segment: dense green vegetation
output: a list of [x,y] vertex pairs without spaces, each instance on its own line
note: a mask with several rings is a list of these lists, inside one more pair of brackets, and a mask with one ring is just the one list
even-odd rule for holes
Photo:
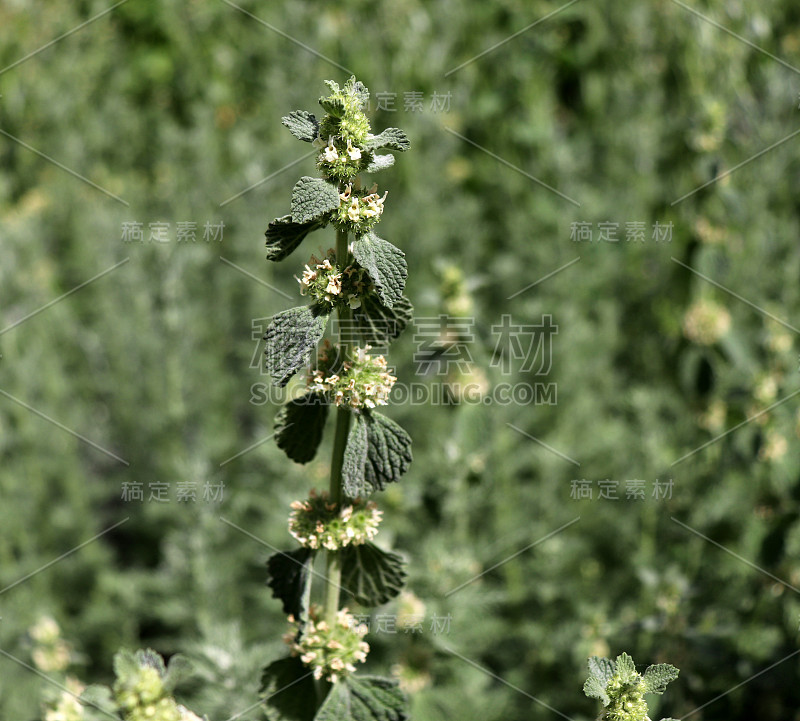
[[[440,392],[471,380],[487,395],[502,384],[556,383],[554,403],[394,403],[386,412],[413,437],[415,461],[407,475],[377,500],[386,511],[381,538],[408,558],[408,594],[373,615],[368,665],[374,674],[395,674],[412,693],[413,719],[510,719],[593,718],[598,705],[581,693],[587,657],[629,654],[643,666],[671,662],[682,671],[663,699],[647,698],[654,718],[800,720],[800,483],[797,334],[800,327],[797,124],[800,83],[800,9],[793,3],[580,0],[512,39],[507,38],[560,7],[551,1],[242,3],[259,21],[224,2],[130,0],[21,63],[13,64],[114,4],[7,1],[0,6],[0,660],[0,719],[41,719],[41,699],[59,691],[24,665],[107,685],[114,683],[112,659],[121,646],[189,656],[196,671],[174,694],[179,702],[214,721],[256,718],[260,667],[284,652],[285,617],[265,586],[267,557],[286,544],[288,504],[326,482],[331,428],[317,461],[297,467],[269,440],[279,399],[265,403],[258,340],[271,315],[297,304],[297,281],[264,260],[265,226],[288,207],[290,181],[316,169],[278,119],[296,108],[311,108],[325,78],[359,76],[373,92],[373,127],[403,126],[415,149],[380,177],[392,204],[380,232],[406,251],[416,318],[451,318],[442,335],[408,331],[391,347],[398,380]],[[528,347],[497,333],[505,315],[524,327],[553,316],[552,365],[525,364]],[[42,657],[42,617],[56,619],[64,641]],[[335,235],[326,228],[299,252],[304,257]],[[415,363],[432,341],[443,362]],[[29,318],[34,312],[105,271],[109,272]],[[653,240],[654,223],[670,231]]]

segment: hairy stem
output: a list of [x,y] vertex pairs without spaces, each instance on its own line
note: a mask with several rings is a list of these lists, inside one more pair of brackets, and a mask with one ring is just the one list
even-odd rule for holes
[[[349,409],[340,407],[337,411],[335,436],[331,464],[329,495],[332,503],[340,504],[342,497],[342,467],[351,417]],[[339,605],[339,593],[341,581],[341,557],[339,551],[327,551],[326,567],[327,585],[325,608],[325,618],[329,625],[334,624]],[[338,314],[340,325],[338,332],[338,342],[341,364],[348,361],[350,352],[349,345],[342,336],[341,329],[347,325],[346,321],[350,319],[351,313],[349,308],[340,308]],[[336,237],[336,260],[341,271],[348,265],[348,231],[338,230]]]

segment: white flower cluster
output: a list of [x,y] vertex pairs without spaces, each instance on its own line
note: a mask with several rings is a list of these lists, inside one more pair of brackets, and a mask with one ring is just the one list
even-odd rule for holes
[[84,717],[84,707],[78,699],[85,689],[85,686],[79,681],[72,677],[67,677],[64,689],[58,699],[53,706],[45,711],[44,721],[83,721]]
[[333,306],[340,302],[346,302],[351,309],[357,309],[361,307],[361,294],[367,289],[367,284],[364,280],[365,270],[351,265],[340,271],[335,262],[335,252],[329,249],[327,257],[320,259],[312,255],[309,264],[305,265],[302,277],[298,278],[301,295],[309,295],[319,302],[326,302]]
[[[334,145],[333,138],[329,138],[328,145],[322,150],[321,160],[326,163],[333,164],[340,158],[340,154]],[[348,139],[346,149],[343,151],[350,160],[355,161],[360,160],[362,156],[361,151],[358,147],[352,147],[352,139]]]
[[41,670],[47,672],[64,671],[72,662],[72,651],[70,646],[61,636],[61,630],[56,621],[50,617],[46,616],[40,619],[28,632],[35,645],[32,654],[34,664]]
[[284,640],[291,648],[292,654],[299,657],[302,662],[313,670],[314,679],[324,678],[333,683],[356,670],[355,664],[364,662],[369,651],[369,645],[361,639],[368,633],[366,625],[356,623],[354,616],[350,614],[346,608],[338,611],[335,623],[331,626],[325,620],[320,620],[321,610],[318,606],[312,606],[304,632],[297,638],[302,625],[291,615],[288,620],[295,628],[284,636]]
[[334,551],[350,545],[360,545],[372,540],[377,534],[382,515],[374,502],[355,499],[351,505],[341,506],[330,501],[328,493],[312,490],[307,501],[294,501],[291,505],[292,511],[289,518],[289,531],[294,538],[304,546],[313,549],[323,548]]
[[683,320],[683,330],[686,337],[693,342],[702,345],[712,345],[719,341],[729,330],[731,323],[731,316],[725,308],[713,301],[702,299],[693,304],[687,311]]
[[330,394],[336,406],[346,405],[354,409],[365,407],[371,409],[379,405],[387,405],[390,393],[397,378],[388,372],[386,358],[380,354],[374,358],[367,352],[372,348],[368,345],[355,349],[356,359],[352,362],[346,362],[343,367],[342,375],[329,373],[322,369],[315,369],[309,378],[309,391]]
[[378,195],[376,183],[367,193],[360,195],[352,190],[352,185],[348,184],[339,196],[340,204],[335,216],[340,226],[343,226],[360,234],[366,231],[379,220],[383,212],[385,200],[389,191],[384,192],[383,196]]

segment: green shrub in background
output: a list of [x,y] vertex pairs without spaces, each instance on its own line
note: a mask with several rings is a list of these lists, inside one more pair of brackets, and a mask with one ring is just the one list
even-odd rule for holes
[[[468,371],[488,398],[497,386],[542,380],[498,340],[503,313],[519,324],[536,324],[548,313],[558,326],[548,380],[558,386],[556,405],[397,404],[394,417],[415,440],[415,480],[384,495],[384,539],[414,557],[405,594],[375,614],[425,618],[424,633],[371,633],[370,673],[392,671],[412,696],[413,718],[545,719],[554,714],[529,696],[577,720],[594,716],[594,701],[576,696],[586,657],[628,653],[647,664],[675,663],[682,681],[670,689],[669,714],[709,721],[752,718],[780,721],[797,718],[798,558],[797,358],[798,292],[796,138],[735,169],[796,130],[797,73],[675,3],[579,1],[449,75],[445,74],[559,7],[548,2],[436,3],[241,5],[244,9],[340,65],[340,69],[226,4],[131,1],[0,75],[1,129],[129,203],[125,206],[4,135],[0,139],[0,389],[128,462],[127,467],[3,395],[0,402],[0,650],[32,666],[29,630],[43,614],[55,617],[74,651],[73,671],[87,683],[114,684],[111,660],[121,646],[192,656],[202,678],[176,690],[179,704],[221,720],[258,702],[259,668],[280,653],[285,620],[264,586],[264,562],[286,536],[284,508],[326,477],[326,463],[293,470],[270,441],[272,415],[251,387],[266,380],[252,367],[259,320],[286,309],[286,298],[238,272],[233,263],[287,295],[296,281],[257,264],[267,211],[286,203],[282,177],[226,201],[301,157],[273,120],[305,102],[322,77],[355,73],[376,93],[396,93],[394,111],[372,107],[375,127],[403,125],[417,150],[386,174],[410,214],[387,214],[381,231],[407,250],[417,318],[469,318],[436,345],[471,350],[468,368],[434,366],[418,380],[434,391]],[[35,15],[11,1],[1,7],[0,70],[106,9],[101,2],[41,3]],[[783,2],[689,6],[792,66],[800,41],[797,8]],[[45,681],[5,655],[0,660],[0,716],[37,719]],[[169,483],[169,503],[123,501],[123,483]],[[393,348],[399,378],[416,377],[414,327]],[[128,262],[10,330],[5,328],[126,258]],[[577,207],[458,136],[467,139],[580,203]],[[19,584],[22,578],[127,518],[100,538]],[[197,222],[197,242],[177,242],[177,223]],[[645,222],[646,242],[625,242],[627,222]],[[144,242],[121,240],[125,222],[142,222]],[[149,241],[150,223],[169,222],[168,242]],[[177,502],[177,483],[196,483],[197,501]],[[616,223],[620,242],[597,241],[600,223]],[[591,224],[593,241],[571,241],[573,223]],[[645,481],[646,499],[625,498],[628,480]],[[225,225],[223,240],[202,240],[205,222]],[[654,223],[673,224],[670,242],[650,238]],[[404,110],[404,93],[422,93],[423,111]],[[204,484],[224,485],[223,500],[203,501]],[[598,497],[604,481],[618,482],[619,501]],[[434,95],[450,95],[449,111],[430,109]],[[510,300],[508,298],[580,256],[580,260]],[[594,490],[592,500],[572,493],[585,479]],[[314,174],[311,158],[285,172]],[[734,172],[676,203],[679,198],[728,171]],[[748,300],[751,306],[696,274],[694,270]],[[581,464],[577,467],[511,425]],[[757,414],[758,418],[689,454]]]

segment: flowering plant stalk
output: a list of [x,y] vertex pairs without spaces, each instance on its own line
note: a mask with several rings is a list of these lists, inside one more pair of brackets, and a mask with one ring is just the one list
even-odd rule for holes
[[[275,428],[276,444],[294,461],[305,464],[315,458],[330,409],[336,412],[329,489],[312,490],[308,498],[292,503],[288,529],[301,547],[274,554],[268,561],[268,584],[289,618],[290,629],[285,636],[290,655],[267,665],[261,681],[268,718],[301,721],[396,721],[407,718],[405,698],[393,679],[355,674],[368,655],[367,629],[347,608],[354,603],[367,607],[384,604],[401,592],[406,575],[400,556],[373,544],[382,513],[368,497],[400,479],[411,463],[411,440],[405,430],[376,409],[387,404],[395,380],[383,355],[372,350],[385,347],[401,333],[411,318],[411,305],[403,293],[408,271],[403,251],[373,232],[384,211],[388,192],[362,185],[362,174],[373,174],[393,166],[394,156],[380,149],[404,151],[410,144],[404,132],[393,127],[373,135],[364,111],[370,94],[353,76],[343,86],[327,81],[331,94],[319,100],[325,114],[320,120],[307,111],[294,111],[282,120],[293,135],[318,149],[316,165],[322,177],[301,177],[292,189],[291,214],[276,218],[266,230],[267,259],[280,262],[293,252],[309,233],[333,225],[336,246],[309,260],[297,278],[301,292],[311,303],[276,314],[266,332],[266,367],[276,385],[285,387],[298,372],[307,368],[305,389],[277,412]],[[325,554],[324,574],[313,569],[317,555]],[[323,339],[328,326],[333,327],[332,339]]]

